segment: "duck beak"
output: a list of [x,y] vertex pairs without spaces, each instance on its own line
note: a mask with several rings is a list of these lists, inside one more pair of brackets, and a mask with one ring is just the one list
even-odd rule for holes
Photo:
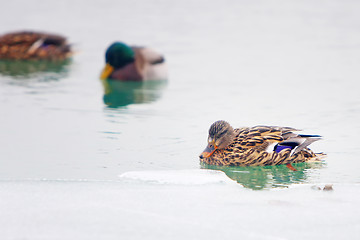
[[214,152],[218,147],[214,145],[216,144],[211,143],[209,143],[200,156],[201,157],[205,158],[209,158]]
[[114,69],[111,65],[107,63],[102,72],[100,78],[103,80],[107,79],[111,74],[114,70]]

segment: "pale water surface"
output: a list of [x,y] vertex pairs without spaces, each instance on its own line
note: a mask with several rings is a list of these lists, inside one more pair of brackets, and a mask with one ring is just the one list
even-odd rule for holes
[[[0,239],[293,239],[355,239],[360,233],[360,153],[357,137],[360,133],[360,97],[359,93],[360,65],[360,2],[335,0],[325,1],[147,1],[35,1],[14,0],[2,2],[0,33],[26,29],[41,30],[64,34],[73,43],[77,53],[71,60],[62,64],[0,61]],[[283,166],[255,168],[229,168],[200,165],[198,155],[206,145],[207,131],[211,123],[223,118],[236,127],[262,124],[288,126],[304,129],[306,133],[324,135],[324,140],[314,143],[311,149],[328,153],[328,158],[322,163],[296,165],[297,173]],[[144,84],[101,82],[98,77],[104,64],[104,50],[116,39],[133,44],[151,46],[164,54],[168,62],[170,76],[168,82],[153,82]],[[332,183],[335,191],[328,192],[316,189]]]

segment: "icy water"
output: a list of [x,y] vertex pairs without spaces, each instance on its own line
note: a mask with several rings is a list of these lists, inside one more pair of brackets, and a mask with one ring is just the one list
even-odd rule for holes
[[[26,29],[49,31],[67,36],[77,52],[72,59],[62,64],[0,61],[0,239],[293,239],[356,239],[360,233],[360,151],[357,139],[360,133],[360,97],[359,93],[360,61],[359,3],[355,1],[159,1],[13,1],[2,3],[0,33]],[[280,125],[303,129],[305,133],[323,135],[324,139],[311,145],[312,150],[329,154],[323,163],[293,165],[299,170],[294,172],[283,166],[246,168],[206,166],[199,163],[198,156],[205,147],[209,125],[219,119],[227,120],[235,127],[260,125]],[[100,81],[99,75],[104,63],[105,48],[115,40],[121,40],[131,44],[151,46],[164,54],[169,66],[169,80],[142,84]],[[326,184],[333,184],[333,191],[317,190]]]

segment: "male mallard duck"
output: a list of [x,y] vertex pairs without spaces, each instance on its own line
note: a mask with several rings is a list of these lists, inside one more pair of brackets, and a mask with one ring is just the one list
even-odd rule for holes
[[105,79],[109,78],[114,79],[128,81],[160,80],[165,80],[167,77],[166,66],[164,57],[160,54],[148,48],[142,47],[132,47],[120,42],[116,42],[111,44],[107,50],[105,56],[106,61],[106,65],[101,74],[101,79]]
[[295,170],[290,163],[295,163],[320,160],[327,155],[313,152],[307,146],[313,142],[322,138],[318,135],[303,135],[294,133],[297,129],[286,127],[264,126],[247,127],[234,129],[226,121],[220,120],[212,124],[209,130],[208,145],[200,156],[200,161],[212,165],[243,166],[261,166],[287,164],[290,169]]
[[28,60],[63,60],[67,58],[71,55],[70,44],[69,46],[65,38],[58,35],[38,32],[25,31],[21,32],[16,32],[7,34],[0,36],[0,59]]

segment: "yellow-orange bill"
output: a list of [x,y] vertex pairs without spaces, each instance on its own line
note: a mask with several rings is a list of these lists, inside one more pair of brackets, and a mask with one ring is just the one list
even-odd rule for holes
[[102,72],[100,77],[102,80],[106,79],[110,76],[114,69],[110,64],[106,64]]
[[217,148],[218,147],[216,147],[212,144],[208,144],[208,146],[206,147],[201,155],[206,158],[210,157],[214,152]]

